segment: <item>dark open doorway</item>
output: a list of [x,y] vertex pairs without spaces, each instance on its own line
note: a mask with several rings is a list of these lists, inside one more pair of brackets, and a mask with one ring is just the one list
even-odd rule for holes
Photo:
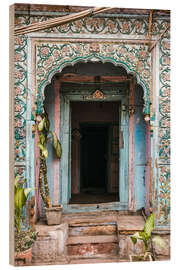
[[71,197],[70,204],[92,204],[119,201],[119,121],[119,102],[71,102],[72,130],[72,159],[71,164],[72,168],[71,181]]
[[104,126],[97,124],[98,125],[89,124],[91,125],[82,125],[81,128],[82,139],[81,140],[81,179],[80,177],[81,185],[81,192],[98,193],[105,193],[107,190],[108,166],[108,126]]

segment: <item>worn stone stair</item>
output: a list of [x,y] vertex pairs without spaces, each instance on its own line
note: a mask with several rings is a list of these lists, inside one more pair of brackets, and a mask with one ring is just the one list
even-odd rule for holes
[[90,220],[83,222],[74,222],[69,224],[69,228],[67,246],[67,252],[68,258],[70,263],[76,263],[82,261],[82,263],[86,261],[92,262],[105,261],[103,260],[110,261],[118,261],[119,247],[117,229],[117,225],[116,221],[102,221]]
[[92,213],[64,214],[61,225],[53,226],[49,226],[42,222],[36,225],[36,229],[39,231],[39,235],[38,239],[35,243],[33,250],[33,265],[58,264],[96,263],[115,262],[129,261],[129,254],[138,254],[143,252],[144,246],[141,241],[134,246],[130,238],[131,235],[136,231],[142,231],[144,226],[144,220],[142,216],[138,215],[129,215],[111,211],[111,212]]

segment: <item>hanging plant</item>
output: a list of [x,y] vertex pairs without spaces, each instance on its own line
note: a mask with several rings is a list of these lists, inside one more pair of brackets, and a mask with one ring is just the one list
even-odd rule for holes
[[47,208],[51,208],[52,204],[50,199],[48,183],[47,174],[47,167],[46,160],[48,157],[47,141],[51,141],[53,146],[56,157],[60,159],[62,154],[62,148],[57,136],[55,132],[50,131],[50,123],[48,118],[48,114],[45,110],[44,113],[40,116],[39,114],[36,118],[37,128],[39,135],[39,139],[38,146],[40,150],[40,162],[39,181],[40,193],[43,201],[46,207]]

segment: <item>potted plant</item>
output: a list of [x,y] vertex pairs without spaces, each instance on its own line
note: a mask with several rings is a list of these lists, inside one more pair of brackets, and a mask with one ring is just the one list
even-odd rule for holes
[[147,219],[144,226],[144,231],[142,232],[137,232],[133,235],[131,237],[133,244],[136,244],[138,239],[144,242],[145,248],[145,252],[144,254],[136,255],[130,255],[130,261],[152,261],[152,254],[149,248],[149,244],[150,240],[158,245],[163,248],[165,248],[165,242],[160,236],[156,236],[152,238],[151,235],[154,228],[154,223],[155,217],[153,213],[147,218]]
[[36,122],[39,135],[39,139],[38,146],[40,150],[40,162],[39,181],[40,193],[43,201],[45,205],[46,216],[48,225],[55,225],[60,224],[61,220],[62,210],[62,205],[52,205],[50,198],[49,191],[47,175],[47,167],[46,160],[48,156],[47,142],[49,141],[52,142],[52,145],[54,149],[55,154],[58,159],[60,159],[62,154],[62,148],[60,143],[55,132],[50,131],[50,124],[46,110],[42,115],[38,115],[36,118]]
[[15,252],[14,256],[15,260],[15,265],[29,265],[31,264],[32,252],[32,246],[35,240],[36,240],[37,234],[34,230],[30,229],[23,231],[21,229],[21,225],[23,209],[25,205],[28,198],[29,194],[33,189],[34,188],[24,188],[22,187],[25,181],[26,180],[21,180],[20,176],[15,177],[14,190],[14,203],[15,209],[14,213],[15,221],[15,229],[16,227],[15,236]]

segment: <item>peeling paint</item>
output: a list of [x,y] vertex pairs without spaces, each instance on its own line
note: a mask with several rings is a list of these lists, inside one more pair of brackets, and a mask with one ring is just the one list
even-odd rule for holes
[[155,168],[157,168],[158,167],[157,162],[157,157],[155,160]]

